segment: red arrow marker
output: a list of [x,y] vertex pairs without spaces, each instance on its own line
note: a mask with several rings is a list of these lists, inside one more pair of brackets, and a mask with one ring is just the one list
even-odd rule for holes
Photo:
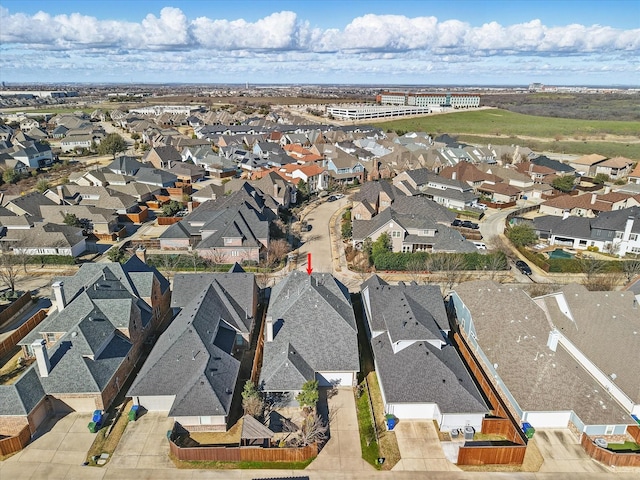
[[310,276],[313,270],[311,264],[311,253],[308,253],[307,256],[307,272]]

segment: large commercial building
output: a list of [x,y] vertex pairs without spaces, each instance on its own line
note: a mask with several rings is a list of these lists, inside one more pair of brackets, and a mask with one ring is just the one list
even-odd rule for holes
[[377,97],[377,102],[383,105],[400,105],[422,107],[430,107],[475,108],[480,106],[480,95],[458,94],[445,93],[447,94],[431,93],[393,92],[381,92]]
[[391,117],[397,117],[413,115],[422,115],[431,113],[431,109],[427,107],[398,105],[399,106],[367,105],[349,105],[351,106],[327,107],[327,114],[335,118],[347,120],[358,120]]

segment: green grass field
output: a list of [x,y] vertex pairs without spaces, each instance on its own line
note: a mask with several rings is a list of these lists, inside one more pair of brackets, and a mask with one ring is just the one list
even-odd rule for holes
[[448,114],[378,123],[376,125],[386,130],[421,131],[433,134],[448,133],[453,135],[457,134],[515,136],[522,136],[551,139],[559,137],[574,138],[578,139],[589,136],[610,134],[615,135],[640,137],[640,122],[626,122],[566,119],[525,115],[498,109],[459,112]]

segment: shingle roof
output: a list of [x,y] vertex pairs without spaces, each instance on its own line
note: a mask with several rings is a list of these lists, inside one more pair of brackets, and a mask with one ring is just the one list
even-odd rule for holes
[[215,338],[229,328],[224,321],[230,314],[221,298],[213,287],[209,286],[198,293],[182,310],[160,337],[127,394],[131,396],[176,396],[169,414],[177,416],[228,415],[240,365],[239,361],[217,345]]
[[274,324],[274,337],[272,342],[265,342],[262,368],[260,382],[266,391],[282,391],[299,390],[304,382],[313,372],[330,371],[358,372],[359,366],[356,327],[354,314],[348,295],[344,287],[328,274],[308,274],[296,271],[290,274],[272,289],[267,315],[272,317]]
[[630,424],[632,420],[620,405],[593,378],[559,345],[556,352],[552,352],[546,345],[551,327],[543,310],[520,288],[504,286],[487,280],[460,283],[454,290],[470,313],[478,342],[491,365],[497,365],[496,369],[502,380],[522,409],[529,411],[541,411],[548,412],[573,410],[586,425],[601,425]]

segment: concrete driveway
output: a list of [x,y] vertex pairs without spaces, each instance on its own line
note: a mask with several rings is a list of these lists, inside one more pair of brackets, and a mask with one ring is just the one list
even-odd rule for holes
[[460,471],[457,466],[448,461],[442,448],[439,439],[436,429],[432,421],[410,421],[400,420],[394,429],[401,456],[401,460],[393,467],[392,471]]
[[541,429],[536,431],[533,439],[538,447],[544,459],[540,472],[610,472],[611,470],[589,457],[581,446],[579,442],[569,429]]
[[[72,413],[62,417],[58,416],[47,419],[36,433],[31,443],[20,452],[6,460],[0,473],[1,478],[64,478],[73,466],[78,467],[85,463],[87,453],[96,435],[89,432],[87,427],[91,419],[91,414],[79,413]],[[91,467],[83,467],[83,470],[90,471]]]
[[173,421],[164,414],[156,412],[146,412],[134,422],[129,422],[108,466],[116,468],[175,469],[174,463],[168,457],[169,446],[166,434],[173,427]]

